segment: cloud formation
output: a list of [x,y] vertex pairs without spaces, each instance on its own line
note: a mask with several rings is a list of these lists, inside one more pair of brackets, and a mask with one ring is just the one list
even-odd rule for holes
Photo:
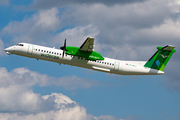
[[129,4],[134,3],[148,1],[146,0],[127,0],[129,1],[125,0],[110,0],[112,1],[106,0],[98,0],[100,1],[93,0],[89,1],[77,0],[76,1],[72,0],[65,0],[67,1],[59,0],[50,0],[52,1],[44,0],[37,0],[33,2],[30,6],[31,9],[47,9],[51,8],[55,6],[56,7],[61,7],[70,5],[77,4],[83,5],[85,4],[89,5],[98,4],[103,4],[107,6],[110,6],[118,4]]
[[1,32],[4,35],[9,35],[12,37],[12,41],[15,43],[22,42],[34,42],[39,40],[42,44],[43,38],[44,38],[47,36],[43,34],[47,34],[48,32],[55,31],[61,26],[61,22],[58,15],[59,12],[57,8],[50,8],[52,9],[45,10],[41,10],[34,14],[32,16],[28,18],[24,18],[24,20],[20,21],[14,21],[10,22],[6,27],[5,26]]
[[55,34],[51,43],[53,45],[62,45],[64,44],[64,40],[66,37],[67,41],[67,45],[69,46],[73,46],[80,47],[84,42],[87,38],[88,37],[94,37],[98,35],[100,31],[94,26],[92,25],[88,25],[86,26],[80,26],[73,28],[67,29],[62,32]]
[[[52,80],[54,80],[46,75],[42,75],[35,72],[29,71],[28,69],[24,68],[19,68],[12,70],[14,71],[9,72],[4,68],[1,67],[0,70],[0,96],[1,94],[0,103],[0,111],[3,112],[13,112],[32,113],[45,112],[50,110],[54,110],[55,104],[55,99],[53,95],[48,97],[46,96],[43,97],[39,94],[34,93],[31,87],[36,84],[40,84],[40,86],[48,85],[54,83],[50,83],[47,81]],[[67,85],[69,83],[63,82],[63,84],[58,84],[58,86],[64,85],[69,87],[69,89],[74,89]],[[55,79],[60,82],[61,81],[59,78],[59,80]],[[77,83],[79,82],[74,79]]]
[[118,120],[119,118],[113,116],[107,115],[105,118],[104,115],[98,117],[94,117],[94,116],[86,113],[86,109],[82,106],[81,106],[67,96],[66,96],[61,93],[51,93],[50,95],[46,95],[42,96],[40,94],[34,93],[32,89],[31,89],[35,84],[39,84],[40,86],[44,86],[52,84],[59,86],[63,86],[67,89],[75,89],[78,87],[89,88],[98,83],[94,82],[96,83],[89,81],[84,81],[84,79],[79,78],[75,76],[72,77],[55,78],[40,74],[29,70],[25,68],[19,68],[15,69],[10,72],[8,72],[6,68],[1,67],[0,70],[0,119],[17,120],[25,120],[36,119],[51,120],[49,119],[58,120],[94,120],[105,120],[108,118],[110,118],[114,120]]
[[[38,97],[40,98],[46,102],[46,103],[42,105],[42,104],[39,103],[35,104],[32,105],[28,103],[29,106],[25,109],[23,109],[20,111],[18,111],[18,107],[16,106],[12,106],[12,108],[16,109],[11,113],[2,113],[3,111],[0,113],[0,119],[7,119],[12,120],[10,119],[17,120],[25,120],[36,119],[51,120],[49,119],[58,120],[64,120],[62,119],[70,120],[74,119],[75,120],[88,120],[89,118],[92,119],[93,117],[92,115],[88,115],[85,108],[80,106],[74,101],[73,101],[68,97],[60,93],[53,93],[50,95],[42,96]],[[28,113],[30,112],[25,110],[28,109],[32,110],[35,107],[44,107],[38,113],[36,110],[36,114]],[[21,101],[21,105],[25,107],[26,107],[23,103],[24,102],[26,102],[26,99],[23,99],[23,97],[15,96],[18,97],[19,97]],[[25,95],[28,97],[32,97],[32,96],[28,94]],[[48,108],[47,112],[43,110],[46,109]],[[33,97],[36,98],[34,95]],[[34,102],[36,102],[35,100]],[[11,109],[10,107],[9,109]]]
[[[13,85],[20,85],[25,86],[22,88],[29,88],[34,85],[37,84],[38,84],[42,87],[43,86],[47,86],[51,85],[60,86],[64,87],[64,88],[69,90],[73,90],[77,88],[86,88],[84,89],[90,88],[94,86],[100,85],[98,82],[91,80],[77,77],[77,76],[62,77],[58,78],[52,77],[45,74],[41,74],[36,72],[31,71],[25,68],[17,68],[13,70],[10,72],[7,71],[6,68],[2,68],[1,66],[0,71],[0,83],[1,83],[0,87],[7,87],[12,85],[12,87],[14,87]],[[12,89],[16,89],[17,88],[12,88]]]
[[[96,45],[95,51],[101,52],[105,51],[108,57],[112,57],[116,56],[116,58],[134,59],[135,60],[140,58],[136,56],[145,56],[145,60],[150,59],[147,53],[151,49],[156,47],[160,45],[167,45],[162,43],[166,42],[168,44],[177,44],[179,35],[178,32],[179,24],[179,20],[174,20],[171,16],[175,14],[172,11],[172,7],[176,5],[175,2],[163,1],[150,0],[148,1],[124,5],[118,4],[114,6],[107,6],[103,4],[81,5],[71,5],[63,9],[53,8],[55,7],[45,10],[40,10],[36,13],[20,22],[16,21],[10,22],[0,33],[11,35],[14,43],[21,42],[29,42],[46,45],[49,44],[58,47],[63,44],[64,39],[66,38],[71,42],[67,42],[71,45],[80,46],[87,37],[95,37]],[[109,52],[114,50],[117,51],[118,49],[122,52],[115,53]],[[129,46],[130,49],[124,50],[125,46]],[[68,26],[73,26],[67,29],[62,30]],[[148,51],[143,51],[144,48],[148,49]],[[153,54],[153,50],[149,55]],[[174,3],[171,6],[170,3]],[[133,57],[129,53],[134,55]]]

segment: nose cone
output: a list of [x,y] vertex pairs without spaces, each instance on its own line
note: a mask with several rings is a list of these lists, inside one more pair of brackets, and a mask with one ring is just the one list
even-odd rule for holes
[[9,47],[4,50],[8,55],[11,55],[12,49],[13,48]]
[[8,48],[7,48],[3,51],[8,52]]
[[11,47],[9,47],[4,50],[6,52],[10,52],[11,51]]

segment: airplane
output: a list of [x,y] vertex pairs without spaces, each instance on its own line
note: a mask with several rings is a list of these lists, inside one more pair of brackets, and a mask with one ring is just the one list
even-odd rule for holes
[[6,48],[5,51],[8,55],[14,54],[27,57],[49,61],[54,62],[61,64],[66,64],[94,70],[108,73],[112,74],[125,75],[159,75],[164,74],[163,70],[168,62],[172,55],[172,54],[176,52],[175,47],[171,45],[168,45],[164,47],[157,47],[157,52],[147,61],[128,61],[120,60],[104,57],[102,57],[100,53],[94,51],[94,38],[92,38],[88,37],[85,41],[80,47],[66,46],[66,40],[65,38],[64,44],[65,45],[59,48],[61,49],[57,49],[38,45],[26,43],[19,43],[16,45]]

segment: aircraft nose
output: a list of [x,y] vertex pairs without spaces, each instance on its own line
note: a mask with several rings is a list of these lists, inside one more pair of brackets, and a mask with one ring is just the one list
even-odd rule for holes
[[12,51],[11,47],[9,47],[4,50],[8,55],[11,55],[11,51]]
[[6,52],[7,52],[11,51],[11,47],[9,47],[4,50]]
[[3,51],[8,52],[8,48],[7,48]]

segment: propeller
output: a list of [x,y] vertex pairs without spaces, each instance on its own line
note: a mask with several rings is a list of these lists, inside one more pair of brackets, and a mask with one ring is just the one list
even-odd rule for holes
[[66,39],[65,37],[64,46],[61,46],[60,49],[63,50],[62,59],[63,59],[65,51],[66,51]]

